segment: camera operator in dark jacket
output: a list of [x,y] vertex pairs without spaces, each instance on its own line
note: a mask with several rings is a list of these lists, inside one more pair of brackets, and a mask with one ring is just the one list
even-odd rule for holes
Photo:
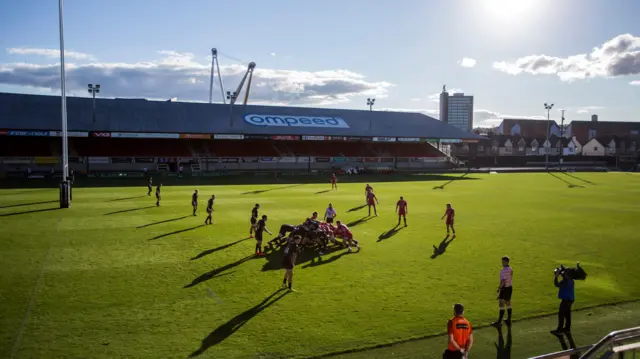
[[554,284],[558,289],[558,297],[561,301],[558,314],[558,325],[556,330],[551,331],[552,334],[557,335],[564,333],[570,333],[571,327],[571,308],[575,298],[575,284],[570,272],[563,267],[562,267],[555,270]]

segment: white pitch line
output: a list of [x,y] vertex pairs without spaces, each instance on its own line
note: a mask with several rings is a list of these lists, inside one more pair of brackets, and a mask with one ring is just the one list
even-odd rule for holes
[[20,346],[20,342],[29,321],[32,310],[34,306],[40,284],[41,284],[46,265],[49,259],[53,244],[54,237],[57,233],[59,229],[60,223],[63,217],[60,217],[56,226],[56,230],[54,232],[50,237],[50,241],[49,246],[47,253],[44,258],[38,278],[33,290],[28,306],[27,310],[20,327],[15,341],[11,351],[10,358],[11,359],[15,358],[15,356]]

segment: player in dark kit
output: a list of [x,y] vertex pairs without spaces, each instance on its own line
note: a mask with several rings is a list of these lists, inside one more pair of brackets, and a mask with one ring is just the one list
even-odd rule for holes
[[337,177],[335,173],[333,173],[331,179],[332,186],[332,190],[338,190],[337,181]]
[[283,287],[287,287],[287,280],[288,282],[288,287],[290,291],[293,291],[292,287],[293,271],[297,257],[301,250],[301,246],[302,236],[296,235],[293,240],[294,241],[289,242],[284,251],[283,265],[285,272],[283,283]]
[[255,254],[259,256],[263,256],[264,252],[262,250],[263,232],[265,231],[271,235],[273,234],[268,230],[266,226],[267,218],[266,214],[261,217],[263,218],[258,221],[256,226],[255,233],[256,245]]
[[192,196],[192,202],[193,212],[193,216],[194,216],[198,215],[196,214],[198,205],[198,190],[196,189]]
[[455,215],[455,211],[452,207],[451,204],[447,204],[446,210],[444,214],[441,219],[441,220],[445,218],[446,215],[446,222],[447,234],[451,233],[450,232],[450,228],[453,233],[454,238],[455,236],[454,219]]
[[152,190],[152,177],[150,177],[148,183],[148,196],[151,196]]
[[257,223],[259,214],[258,213],[260,206],[259,204],[255,204],[254,209],[253,207],[251,211],[251,215],[250,224],[251,224],[250,231],[250,238],[254,238],[253,234],[256,228]]
[[373,207],[375,216],[377,216],[377,214],[376,203],[380,204],[379,203],[375,194],[371,191],[367,193],[367,203],[369,211],[369,216],[371,216],[371,207]]
[[212,212],[214,211],[213,207],[215,198],[215,195],[212,195],[210,199],[208,201],[206,210],[208,215],[206,219],[205,220],[205,225],[209,224],[210,226],[212,223]]
[[398,214],[398,222],[397,226],[399,226],[401,222],[401,219],[404,219],[404,224],[406,228],[407,226],[407,221],[406,216],[408,213],[408,205],[407,203],[402,196],[401,196],[399,201],[397,202],[396,211]]
[[161,190],[162,184],[159,184],[156,188],[156,193],[155,191],[156,199],[157,199],[156,206],[160,206],[161,196]]

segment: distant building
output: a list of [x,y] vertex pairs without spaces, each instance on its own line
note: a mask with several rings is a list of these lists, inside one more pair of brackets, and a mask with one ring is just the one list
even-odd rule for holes
[[495,129],[495,134],[503,135],[516,136],[542,138],[546,138],[547,134],[547,127],[549,127],[549,136],[561,136],[561,129],[555,121],[524,119],[503,119],[502,123]]
[[581,143],[586,143],[590,140],[597,137],[599,138],[605,136],[614,137],[635,141],[640,141],[640,123],[636,122],[614,121],[598,121],[598,115],[591,115],[591,121],[573,121],[567,126],[566,137],[570,138],[574,137]]
[[455,93],[451,95],[446,91],[446,87],[444,85],[443,90],[440,96],[440,120],[450,125],[466,132],[471,132],[473,128],[474,99],[473,96],[462,93]]

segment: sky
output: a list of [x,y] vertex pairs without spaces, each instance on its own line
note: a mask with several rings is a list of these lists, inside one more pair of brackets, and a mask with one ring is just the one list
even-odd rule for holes
[[[332,0],[248,0],[238,3],[214,0],[125,0],[93,1],[67,0],[64,4],[64,30],[67,95],[88,97],[87,84],[101,84],[100,97],[127,97],[187,101],[208,101],[212,47],[218,49],[224,91],[235,91],[250,61],[257,63],[248,103],[339,108],[366,109],[367,98],[376,98],[374,110],[422,112],[437,118],[438,95],[444,85],[451,91],[475,95],[474,126],[496,126],[502,118],[546,118],[544,103],[554,103],[550,116],[558,121],[564,108],[566,121],[587,120],[596,113],[601,121],[640,121],[640,1],[634,0]],[[60,67],[58,5],[56,0],[0,0],[0,92],[60,95]],[[213,94],[213,102],[223,102],[217,79]]]

